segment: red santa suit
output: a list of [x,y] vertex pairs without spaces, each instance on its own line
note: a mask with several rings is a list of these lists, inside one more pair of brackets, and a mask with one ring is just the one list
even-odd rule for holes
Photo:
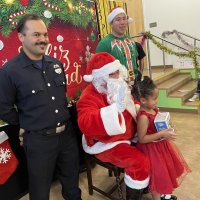
[[[134,136],[136,132],[136,124],[134,119],[136,115],[136,113],[134,101],[130,101],[125,110],[121,114],[118,110],[116,103],[108,104],[106,95],[98,92],[94,86],[91,83],[83,92],[77,104],[78,116],[78,123],[81,130],[83,134],[83,148],[86,153],[93,154],[99,159],[105,162],[109,162],[119,167],[124,168],[125,172],[125,176],[124,180],[126,185],[131,188],[137,189],[141,189],[147,187],[149,180],[149,164],[148,160],[143,153],[139,151],[133,146],[130,145],[130,141]],[[117,69],[111,67],[112,70],[107,70],[111,73]]]

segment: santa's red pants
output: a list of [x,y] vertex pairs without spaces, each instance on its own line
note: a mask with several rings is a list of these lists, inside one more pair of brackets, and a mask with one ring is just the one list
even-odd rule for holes
[[149,182],[149,162],[148,160],[143,153],[136,149],[135,147],[125,143],[121,143],[123,144],[119,144],[111,149],[105,151],[101,153],[95,155],[97,158],[104,162],[108,162],[121,168],[124,168],[125,172],[125,175],[124,180],[126,185],[131,188],[137,189],[141,189],[147,187]]

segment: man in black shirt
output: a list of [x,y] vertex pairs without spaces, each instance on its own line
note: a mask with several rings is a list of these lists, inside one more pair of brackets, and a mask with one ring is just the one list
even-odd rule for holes
[[71,121],[69,112],[67,108],[66,91],[66,79],[62,64],[57,59],[44,55],[49,41],[48,34],[46,26],[42,20],[35,14],[25,15],[17,24],[18,37],[22,44],[22,49],[20,54],[5,64],[0,70],[0,119],[12,125],[19,125],[22,131],[24,131],[23,145],[26,153],[29,178],[29,188],[30,200],[49,200],[49,194],[51,183],[55,169],[58,169],[59,179],[62,185],[62,194],[64,199],[73,200],[81,200],[81,192],[78,186],[79,177],[78,150],[76,138]]
[[135,42],[137,51],[138,53],[138,57],[136,59],[138,70],[138,75],[136,79],[138,80],[136,81],[141,81],[142,77],[142,75],[144,67],[143,59],[146,55],[141,44],[137,42]]

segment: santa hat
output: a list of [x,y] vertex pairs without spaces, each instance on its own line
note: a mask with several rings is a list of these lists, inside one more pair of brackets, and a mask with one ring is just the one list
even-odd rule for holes
[[[111,10],[110,11],[108,15],[108,23],[111,24],[111,23],[115,17],[119,14],[124,13],[126,15],[127,15],[123,8],[119,7],[116,7]],[[133,19],[129,17],[128,20],[128,22],[129,24],[133,22]]]
[[95,78],[103,77],[112,73],[118,70],[121,66],[119,60],[117,60],[110,54],[106,52],[101,52],[93,55],[88,63],[88,66],[86,70],[86,74],[83,77],[83,79],[87,82],[93,82],[91,81]]

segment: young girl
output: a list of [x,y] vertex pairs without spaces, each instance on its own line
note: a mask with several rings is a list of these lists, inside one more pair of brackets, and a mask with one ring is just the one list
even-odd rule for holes
[[151,171],[150,177],[150,182],[149,187],[152,194],[154,200],[167,199],[174,200],[178,199],[173,195],[160,195],[163,194],[171,194],[175,188],[179,186],[183,178],[190,170],[183,157],[177,148],[172,141],[176,138],[176,132],[173,128],[165,129],[161,131],[157,132],[156,128],[154,124],[154,119],[158,112],[157,103],[158,99],[159,91],[153,81],[148,77],[144,77],[144,81],[138,82],[133,91],[136,97],[140,102],[140,109],[137,115],[137,123],[138,139],[137,148],[143,152],[149,158]]

